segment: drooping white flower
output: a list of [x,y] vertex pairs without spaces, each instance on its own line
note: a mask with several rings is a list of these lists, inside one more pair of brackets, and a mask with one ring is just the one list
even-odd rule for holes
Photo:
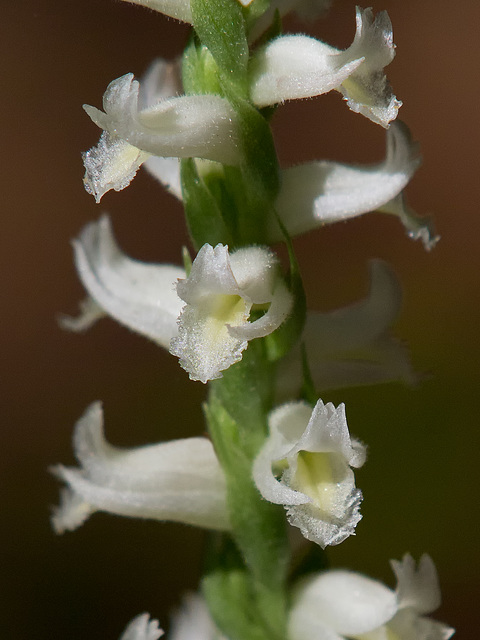
[[185,277],[185,270],[177,266],[148,264],[133,260],[121,252],[113,235],[109,218],[103,215],[98,221],[88,224],[73,243],[77,271],[89,295],[86,301],[82,303],[81,312],[78,318],[61,317],[61,324],[66,328],[77,331],[85,330],[106,313],[128,328],[149,338],[165,348],[169,347],[170,341],[177,333],[177,322],[183,303],[176,293],[175,284],[178,279]]
[[[398,216],[411,239],[420,239],[428,251],[438,242],[431,217],[420,217],[406,204],[403,191],[421,162],[418,152],[418,145],[412,142],[410,132],[402,122],[397,121],[386,131],[386,157],[382,163],[375,165],[350,165],[325,160],[308,163],[281,170],[281,187],[276,202],[276,211],[289,233],[293,237],[320,227],[375,211]],[[152,156],[143,166],[171,193],[181,200],[180,166],[177,158],[159,158]],[[268,241],[274,243],[283,239],[277,220],[272,215],[267,226]]]
[[159,626],[158,620],[150,619],[149,613],[143,613],[132,619],[125,629],[119,640],[157,640],[165,634]]
[[[420,163],[417,144],[413,143],[409,130],[403,123],[397,121],[386,131],[386,156],[383,162],[374,166],[349,165],[324,160],[305,164],[282,170],[282,186],[276,202],[276,211],[292,237],[324,225],[352,218],[377,210],[398,215],[412,238],[421,236],[428,249],[432,240],[429,227],[430,221],[426,218],[422,219],[403,209],[396,209],[392,203],[407,185]],[[282,235],[277,222],[272,217],[268,231],[270,242],[280,241]]]
[[374,20],[372,10],[356,8],[356,34],[351,46],[343,52],[311,37],[299,35],[280,36],[257,51],[252,59],[250,79],[250,93],[253,101],[259,108],[289,100],[317,96],[336,88],[343,94],[351,110],[361,113],[373,121],[385,127],[396,118],[401,103],[393,95],[383,70],[392,60],[395,55],[391,22],[386,12],[380,12]]
[[401,562],[391,561],[397,577],[397,588],[396,593],[379,582],[356,573],[347,571],[329,571],[305,580],[297,589],[289,618],[289,637],[293,640],[317,640],[323,638],[330,640],[341,640],[345,637],[358,640],[448,640],[455,631],[444,624],[423,616],[437,608],[440,603],[440,594],[436,569],[430,557],[426,554],[422,556],[417,570],[411,556],[406,554]]
[[[411,384],[416,381],[405,346],[391,335],[391,328],[400,311],[402,298],[401,286],[392,269],[384,261],[374,260],[370,262],[370,290],[367,297],[352,305],[326,313],[308,311],[301,341],[304,345],[310,371],[316,391],[320,394],[329,389],[374,384],[399,380]],[[277,383],[279,400],[298,395],[303,381],[301,350],[299,345],[279,363]]]
[[[177,293],[186,304],[178,320],[178,336],[171,341],[170,352],[179,357],[181,366],[189,373],[191,379],[204,382],[221,377],[221,372],[242,358],[242,353],[251,339],[265,336],[277,329],[289,314],[292,306],[292,296],[280,275],[278,258],[265,247],[246,247],[229,254],[228,247],[220,244],[215,247],[206,244],[200,250],[193,264],[189,277],[177,284]],[[266,313],[250,323],[249,315],[256,308],[267,308]]]
[[210,441],[204,437],[189,438],[130,449],[123,449],[112,446],[105,439],[103,428],[103,414],[100,402],[96,402],[89,406],[76,425],[74,435],[74,450],[81,467],[73,468],[58,465],[51,470],[68,485],[62,494],[60,505],[53,511],[52,524],[57,533],[78,528],[94,511],[103,511],[119,515],[180,522],[212,529],[229,530],[226,502],[226,492],[224,476]]
[[[84,181],[87,191],[93,194],[98,202],[109,189],[121,190],[128,185],[141,164],[152,155],[166,157],[198,157],[218,161],[228,165],[235,165],[239,163],[238,136],[235,113],[227,100],[216,95],[202,95],[171,97],[172,85],[171,79],[167,76],[165,82],[167,87],[162,91],[140,90],[139,82],[133,79],[133,74],[127,74],[110,83],[103,97],[104,112],[89,105],[84,105],[85,110],[94,122],[104,130],[98,146],[84,154],[85,174]],[[161,72],[169,66],[164,62],[163,67],[155,69],[152,73],[157,79],[163,77]]]
[[354,533],[355,527],[361,518],[359,507],[362,497],[361,491],[355,488],[355,479],[351,467],[360,468],[365,461],[366,451],[363,445],[350,437],[343,404],[336,408],[330,403],[326,405],[319,399],[312,413],[311,407],[305,402],[293,402],[278,407],[269,416],[269,436],[253,464],[253,476],[257,487],[264,498],[272,503],[285,505],[290,524],[299,528],[304,536],[323,547],[338,544]]

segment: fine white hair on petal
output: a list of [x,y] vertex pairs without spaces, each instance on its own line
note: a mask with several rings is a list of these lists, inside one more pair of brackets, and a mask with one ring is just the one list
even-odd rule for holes
[[350,438],[343,404],[336,408],[330,403],[325,406],[320,399],[313,410],[307,403],[301,402],[288,403],[277,408],[269,416],[269,435],[253,464],[253,477],[256,485],[263,497],[271,502],[285,506],[290,524],[299,528],[304,536],[323,547],[338,544],[354,533],[355,527],[361,518],[359,507],[362,497],[361,492],[355,488],[354,476],[350,467],[359,467],[363,465],[366,453],[364,445]]
[[353,572],[337,570],[326,572],[308,579],[299,585],[295,593],[289,620],[290,637],[302,640],[316,640],[319,636],[315,632],[324,627],[341,636],[356,637],[380,627],[391,619],[398,610],[395,593],[379,582]]
[[[417,144],[413,143],[408,129],[402,122],[395,122],[386,133],[386,157],[382,163],[371,166],[349,165],[324,160],[305,164],[282,170],[282,185],[276,204],[278,214],[290,234],[294,236],[324,225],[351,218],[379,209],[398,196],[406,186],[420,163]],[[269,227],[269,240],[273,242],[281,239],[281,233],[277,222],[272,217]],[[401,220],[405,224],[404,216],[399,213]]]
[[361,9],[357,7],[356,22],[356,34],[351,46],[344,51],[339,50],[313,38],[299,35],[278,37],[257,51],[252,60],[250,83],[251,98],[256,105],[262,107],[292,99],[311,97],[336,89],[342,93],[351,109],[386,127],[396,116],[401,103],[393,95],[382,69],[394,58],[394,48],[391,24],[386,12],[380,12],[374,20],[371,9]]
[[217,161],[230,165],[238,165],[240,158],[235,112],[227,100],[216,95],[198,95],[174,97],[161,100],[155,104],[144,109],[139,106],[139,82],[135,80],[133,74],[126,74],[110,83],[104,94],[103,101],[104,112],[92,106],[84,105],[85,110],[97,126],[143,151],[158,156],[189,157],[199,157]]
[[[148,264],[135,261],[121,252],[113,235],[109,218],[103,215],[98,221],[88,224],[74,243],[76,268],[83,284],[96,306],[130,329],[147,337],[164,347],[168,348],[170,341],[177,333],[176,321],[183,304],[175,290],[175,282],[186,275],[184,269],[175,266]],[[87,328],[101,313],[94,307],[90,314],[90,305],[82,311],[79,319],[69,320],[62,318],[63,325],[75,330]]]
[[183,22],[192,23],[192,17],[190,5],[190,0],[123,0],[132,4],[141,5]]
[[419,614],[427,614],[436,610],[441,605],[441,596],[437,570],[431,558],[427,553],[422,555],[418,564],[418,569],[414,560],[410,554],[405,554],[402,561],[392,560],[390,562],[397,579],[397,596],[400,608],[413,607]]
[[[391,327],[400,312],[402,297],[401,286],[393,270],[385,263],[379,260],[370,261],[370,290],[368,296],[355,304],[326,313],[308,312],[302,339],[306,352],[310,371],[315,387],[319,393],[327,389],[373,384],[398,380],[411,384],[416,382],[417,378],[412,369],[407,350],[403,344],[391,335]],[[283,399],[297,394],[302,384],[301,352],[298,346],[280,363],[278,373],[278,398]]]
[[94,196],[97,203],[99,203],[104,194],[112,189],[119,191],[127,187],[135,176],[142,163],[149,158],[150,154],[143,151],[121,139],[104,131],[101,136],[97,146],[82,154],[83,161],[85,168],[84,185],[87,192]]
[[[292,296],[282,281],[277,258],[266,247],[248,247],[229,254],[228,247],[220,244],[214,247],[206,243],[200,250],[193,264],[189,277],[177,284],[177,293],[186,303],[178,320],[178,336],[171,341],[170,352],[180,358],[180,365],[189,373],[191,379],[203,382],[221,377],[223,371],[241,359],[250,339],[266,336],[278,328],[292,310]],[[264,315],[254,322],[249,322],[250,312],[254,304],[270,306]]]
[[53,468],[52,472],[66,483],[68,488],[63,494],[61,504],[53,513],[52,522],[57,533],[78,528],[94,511],[102,511],[125,516],[175,521],[218,530],[228,530],[229,526],[226,504],[226,489],[224,476],[210,441],[201,437],[183,439],[129,449],[123,449],[112,446],[105,439],[103,428],[103,415],[101,404],[97,402],[90,405],[75,426],[74,441],[75,454],[80,464],[80,468],[69,468],[59,465]]
[[159,622],[155,619],[150,619],[149,613],[143,613],[132,619],[125,629],[119,640],[157,640],[165,634],[159,626]]

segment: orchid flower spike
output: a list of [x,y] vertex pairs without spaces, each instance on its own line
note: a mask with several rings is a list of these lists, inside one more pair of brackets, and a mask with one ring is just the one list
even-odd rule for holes
[[99,318],[108,314],[126,327],[149,338],[158,344],[168,349],[171,340],[177,333],[177,319],[184,304],[175,291],[175,284],[178,279],[185,277],[185,270],[177,266],[147,264],[136,261],[123,254],[119,248],[113,235],[109,218],[103,215],[98,221],[88,224],[73,243],[75,255],[76,268],[89,296],[81,305],[81,313],[77,318],[61,317],[61,326],[74,331],[81,331],[87,329]]
[[103,427],[103,414],[101,404],[97,401],[89,406],[76,425],[74,435],[74,449],[81,468],[72,468],[58,465],[51,471],[68,485],[61,495],[60,505],[53,511],[52,524],[57,533],[77,529],[94,511],[103,511],[119,515],[180,522],[216,530],[229,530],[226,502],[226,488],[224,476],[210,441],[202,437],[188,438],[130,449],[123,449],[112,446],[105,439]]
[[164,635],[164,631],[159,626],[158,620],[150,619],[149,613],[145,613],[139,615],[132,619],[125,629],[119,640],[157,640]]
[[252,60],[250,72],[250,93],[252,101],[260,108],[289,100],[317,96],[335,89],[342,93],[348,105],[353,111],[361,113],[374,122],[386,127],[396,118],[401,103],[393,94],[382,69],[394,59],[394,48],[391,22],[386,12],[380,12],[374,20],[372,10],[356,8],[356,34],[351,46],[343,52],[316,39],[301,35],[287,35],[276,38],[257,51]]
[[[352,305],[326,313],[308,311],[301,342],[304,346],[312,379],[318,393],[331,389],[395,381],[399,380],[409,384],[416,383],[417,377],[412,369],[406,347],[391,334],[391,328],[400,312],[402,297],[401,286],[393,270],[381,260],[371,260],[370,265],[370,291],[366,298]],[[277,381],[278,399],[285,399],[297,395],[301,387],[303,378],[301,348],[296,346],[279,364]]]
[[312,413],[311,407],[305,402],[293,402],[278,407],[269,416],[269,436],[253,464],[253,475],[256,486],[266,500],[285,506],[290,524],[299,528],[304,537],[324,547],[338,544],[354,533],[355,527],[361,518],[359,507],[362,497],[361,491],[355,488],[355,479],[351,467],[359,468],[363,465],[366,455],[365,446],[350,437],[343,403],[336,409],[330,402],[326,405],[319,399]]
[[121,190],[126,187],[134,177],[138,169],[151,155],[165,157],[198,157],[218,161],[228,165],[237,165],[240,159],[235,112],[227,100],[216,95],[199,95],[172,97],[176,86],[172,78],[175,72],[167,62],[159,61],[147,73],[145,89],[129,73],[111,82],[104,93],[103,104],[104,112],[85,104],[84,109],[95,123],[104,131],[98,145],[84,154],[85,175],[84,182],[86,190],[95,196],[97,203],[109,189]]
[[[417,144],[413,143],[408,127],[398,120],[386,131],[386,158],[381,164],[370,166],[347,165],[324,160],[296,166],[282,171],[282,185],[276,204],[277,213],[292,237],[325,225],[359,216],[377,210],[398,216],[411,237],[422,239],[426,248],[431,248],[436,241],[430,218],[420,218],[404,207],[400,207],[397,200],[420,164]],[[269,223],[269,242],[275,242],[283,238],[277,221],[272,217]]]
[[357,573],[346,571],[329,571],[306,580],[298,586],[289,618],[289,637],[293,640],[315,640],[322,638],[341,640],[348,638],[359,640],[375,640],[391,638],[397,640],[447,640],[453,635],[454,630],[423,615],[435,610],[440,605],[440,593],[436,569],[430,557],[426,554],[422,556],[417,570],[411,556],[406,554],[401,562],[391,561],[397,577],[397,588],[396,592],[376,581]]
[[[186,304],[178,320],[178,336],[171,340],[170,352],[179,357],[181,366],[188,372],[191,379],[203,382],[221,377],[221,372],[240,360],[249,340],[266,336],[279,327],[291,311],[293,298],[281,276],[277,257],[265,247],[250,247],[239,249],[230,255],[227,246],[219,244],[214,248],[206,243],[200,250],[193,263],[189,278],[178,282],[177,293]],[[260,318],[249,322],[250,313],[256,309],[264,309],[269,307]]]

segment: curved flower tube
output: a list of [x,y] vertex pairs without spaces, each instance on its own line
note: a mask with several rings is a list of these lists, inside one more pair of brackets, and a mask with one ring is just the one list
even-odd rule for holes
[[361,491],[355,488],[354,474],[350,467],[361,467],[365,461],[366,449],[360,442],[350,438],[343,403],[336,409],[330,402],[326,405],[319,399],[312,413],[311,407],[305,402],[293,402],[280,406],[269,415],[269,436],[253,464],[253,475],[255,483],[263,497],[268,501],[285,506],[290,524],[299,528],[303,536],[323,547],[338,544],[354,533],[355,527],[361,518],[359,507],[362,497]]
[[[417,377],[412,370],[407,350],[403,344],[391,335],[391,327],[400,312],[402,297],[400,284],[392,269],[382,261],[373,259],[370,263],[370,290],[368,296],[355,304],[326,313],[308,312],[301,341],[304,345],[313,382],[318,393],[331,389],[395,381],[399,380],[411,384],[416,383]],[[303,378],[300,347],[296,347],[278,366],[278,399],[284,399],[297,395],[300,390]]]
[[[120,190],[127,186],[140,166],[150,155],[174,157],[198,157],[217,161],[229,165],[237,165],[240,159],[235,112],[226,99],[216,95],[202,95],[171,97],[155,94],[158,99],[152,104],[142,105],[139,99],[140,86],[131,73],[110,82],[103,99],[104,112],[85,104],[84,109],[95,123],[105,131],[98,145],[83,155],[86,172],[84,181],[87,191],[93,194],[98,202],[104,193],[110,189]],[[151,93],[143,91],[144,99],[152,99]]]
[[[418,153],[418,145],[413,142],[408,128],[398,120],[386,131],[386,158],[381,164],[370,166],[359,166],[343,164],[324,160],[296,166],[282,171],[282,185],[276,204],[278,214],[291,236],[296,236],[321,226],[348,219],[377,210],[397,215],[413,238],[421,237],[426,247],[430,248],[435,241],[431,227],[431,221],[427,218],[420,218],[410,211],[395,205],[395,200],[402,192],[421,163]],[[269,242],[279,241],[282,237],[278,224],[272,216],[269,223]]]
[[186,277],[184,269],[175,266],[146,264],[133,260],[121,252],[113,235],[109,218],[103,215],[98,221],[88,224],[77,239],[73,243],[77,271],[89,295],[86,301],[82,302],[79,318],[62,317],[61,322],[65,328],[76,331],[86,330],[100,317],[107,313],[128,328],[149,338],[165,348],[169,347],[171,339],[177,334],[177,322],[183,303],[176,293],[175,284],[178,279]]
[[390,638],[399,640],[448,640],[455,631],[445,625],[422,615],[433,611],[440,605],[440,593],[436,569],[430,557],[426,554],[422,556],[417,570],[412,557],[406,554],[401,562],[395,560],[391,563],[397,577],[397,588],[396,593],[379,582],[356,573],[347,571],[329,571],[304,581],[297,589],[289,619],[289,637],[293,640],[317,640],[322,637],[331,640],[341,640],[345,637],[360,640],[375,640]]
[[396,118],[401,102],[395,98],[382,69],[392,61],[395,54],[391,22],[386,12],[380,12],[374,20],[372,10],[356,8],[356,34],[351,46],[343,52],[311,37],[299,35],[280,36],[257,51],[253,57],[250,70],[250,92],[252,100],[259,108],[289,100],[317,96],[335,89],[343,94],[350,109],[385,127]]
[[226,502],[226,490],[224,476],[210,441],[202,437],[182,439],[130,449],[120,449],[106,442],[103,429],[103,415],[101,403],[95,402],[89,406],[76,425],[74,435],[75,454],[80,464],[80,468],[70,468],[58,465],[51,471],[68,485],[62,494],[60,506],[53,511],[52,524],[57,533],[77,529],[94,511],[102,511],[125,516],[174,521],[217,530],[229,530]]
[[[219,244],[215,248],[206,243],[200,250],[193,264],[189,277],[185,280],[180,280],[177,286],[177,293],[186,304],[178,320],[178,336],[171,341],[170,352],[179,357],[181,366],[189,373],[191,379],[203,382],[221,377],[221,372],[242,358],[242,353],[251,339],[265,336],[277,329],[290,313],[293,300],[280,274],[278,260],[269,250],[263,247],[249,247],[240,249],[230,255],[227,246]],[[255,305],[263,309],[268,305],[268,310],[259,319],[249,322],[249,316]]]

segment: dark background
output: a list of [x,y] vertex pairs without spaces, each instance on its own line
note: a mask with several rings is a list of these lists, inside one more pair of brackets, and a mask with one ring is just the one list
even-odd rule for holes
[[[190,382],[173,357],[107,319],[81,337],[59,331],[54,317],[60,312],[75,313],[83,292],[74,271],[69,243],[85,223],[108,210],[121,245],[132,256],[149,261],[178,262],[186,235],[179,204],[142,171],[127,191],[107,194],[99,207],[83,190],[80,153],[97,142],[99,132],[80,108],[83,101],[98,106],[108,82],[128,71],[140,75],[155,56],[173,57],[181,52],[187,33],[186,27],[141,8],[110,0],[3,1],[0,34],[2,81],[2,270],[2,393],[1,466],[2,507],[0,637],[22,639],[116,640],[129,619],[145,609],[165,623],[182,590],[195,587],[201,562],[202,533],[179,525],[136,521],[98,514],[76,532],[56,538],[48,525],[48,506],[58,501],[58,486],[45,470],[50,464],[74,462],[70,443],[73,424],[92,400],[104,400],[107,434],[113,443],[129,446],[198,433],[203,429],[199,406],[205,388]],[[366,497],[357,535],[329,552],[333,564],[362,571],[393,584],[387,559],[429,551],[439,567],[445,603],[437,616],[458,628],[458,638],[476,638],[474,617],[479,595],[477,432],[478,418],[479,297],[478,218],[478,33],[480,6],[472,0],[384,0],[373,8],[388,10],[394,26],[397,58],[387,71],[398,97],[405,101],[400,114],[421,144],[424,161],[407,192],[416,211],[434,213],[442,240],[430,255],[406,237],[398,220],[376,214],[314,232],[296,242],[311,308],[325,310],[357,300],[367,292],[367,259],[379,256],[393,265],[404,287],[404,308],[395,332],[409,344],[416,370],[429,374],[416,390],[394,384],[327,394],[323,400],[345,401],[351,431],[369,444],[369,462],[356,478]],[[278,111],[274,124],[282,164],[322,158],[373,163],[383,158],[384,136],[382,129],[348,110],[337,94],[288,105]],[[348,46],[354,33],[354,7],[351,1],[337,0],[328,17],[309,31],[340,47]]]

